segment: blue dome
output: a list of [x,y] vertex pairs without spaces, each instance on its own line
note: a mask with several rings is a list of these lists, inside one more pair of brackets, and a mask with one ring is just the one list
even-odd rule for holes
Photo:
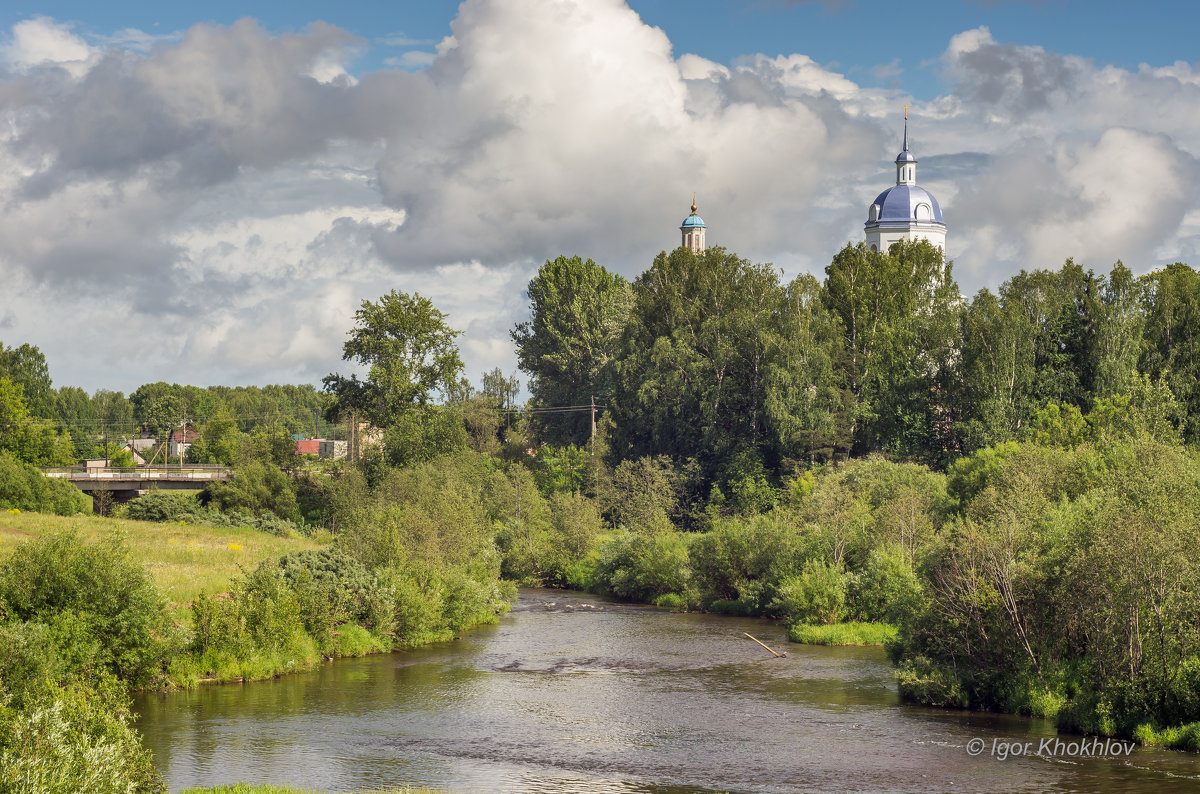
[[896,185],[884,191],[874,200],[873,205],[879,208],[878,217],[873,219],[869,217],[867,223],[909,222],[917,219],[917,209],[922,204],[926,204],[930,209],[931,217],[920,219],[926,222],[943,223],[940,207],[936,199],[926,189],[913,185]]
[[917,158],[909,151],[906,149],[897,155],[895,162],[898,163],[907,163],[911,162],[913,163],[917,162]]
[[699,215],[693,213],[685,219],[681,225],[681,228],[690,228],[692,227],[707,228],[705,223]]

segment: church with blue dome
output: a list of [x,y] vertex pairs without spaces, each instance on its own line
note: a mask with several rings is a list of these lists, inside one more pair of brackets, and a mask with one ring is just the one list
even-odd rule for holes
[[907,128],[907,109],[906,105],[903,148],[895,161],[897,172],[896,185],[880,193],[869,207],[865,228],[867,246],[874,251],[887,251],[890,245],[901,240],[927,240],[944,253],[947,231],[938,202],[930,192],[916,185],[915,177],[917,158],[909,151]]
[[706,246],[705,241],[706,224],[698,214],[698,209],[694,195],[690,215],[686,217],[680,227],[682,238],[681,246],[697,253],[703,252]]

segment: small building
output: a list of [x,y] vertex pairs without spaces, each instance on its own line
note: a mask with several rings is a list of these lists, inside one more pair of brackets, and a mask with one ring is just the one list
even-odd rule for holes
[[321,439],[297,439],[295,442],[295,455],[319,455],[320,451]]
[[346,459],[348,455],[348,442],[344,440],[319,440],[318,454],[321,459],[328,460],[337,460]]
[[199,434],[192,426],[188,425],[183,428],[182,432],[178,429],[172,430],[168,438],[168,456],[176,458],[184,456],[194,441],[198,438]]
[[137,453],[141,453],[147,450],[152,449],[158,444],[157,440],[152,437],[146,436],[132,439],[126,444],[135,454],[136,459]]

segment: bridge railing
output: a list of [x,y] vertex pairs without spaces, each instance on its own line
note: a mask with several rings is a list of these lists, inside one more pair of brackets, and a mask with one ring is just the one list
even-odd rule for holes
[[48,477],[77,480],[92,479],[190,479],[203,480],[226,479],[231,471],[228,467],[213,465],[186,465],[182,468],[166,466],[124,468],[110,467],[75,467],[41,468],[42,472]]

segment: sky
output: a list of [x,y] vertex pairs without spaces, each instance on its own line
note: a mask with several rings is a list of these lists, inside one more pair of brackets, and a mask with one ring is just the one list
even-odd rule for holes
[[516,370],[509,330],[529,313],[524,287],[547,258],[579,254],[633,278],[661,251],[675,246],[694,191],[712,243],[780,268],[786,278],[822,271],[839,247],[862,239],[867,205],[893,181],[907,103],[918,182],[938,197],[949,229],[948,250],[963,294],[996,287],[1020,268],[1057,268],[1068,256],[1102,274],[1119,258],[1138,274],[1177,260],[1200,265],[1200,71],[1193,34],[1200,12],[1185,3],[966,0],[904,5],[860,0],[479,0],[432,2],[150,4],[18,0],[0,9],[0,343],[35,343],[46,355],[56,384],[129,391],[151,381],[209,384],[317,383],[329,371],[348,371],[339,354],[357,305],[394,289],[426,295],[448,314],[472,380],[493,367]]

